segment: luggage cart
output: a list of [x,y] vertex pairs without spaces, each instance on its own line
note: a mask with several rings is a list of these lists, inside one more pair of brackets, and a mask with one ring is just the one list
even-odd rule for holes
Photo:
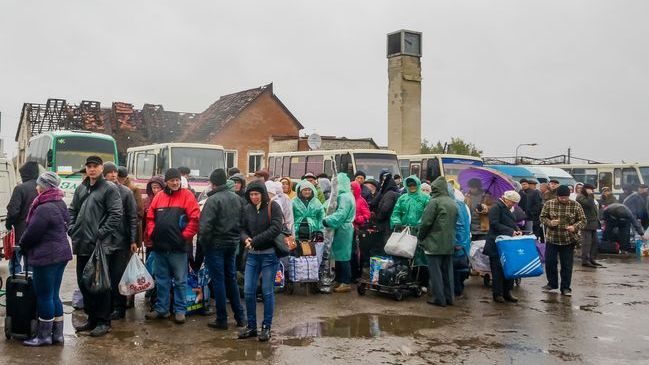
[[[323,249],[324,243],[322,234],[318,234],[316,233],[309,238],[309,241],[312,242],[315,250],[317,260],[318,264],[316,270],[315,278],[307,281],[299,281],[301,280],[294,281],[290,280],[290,276],[288,274],[288,270],[290,259],[287,258],[285,265],[285,293],[288,295],[294,295],[296,288],[304,288],[307,296],[310,293],[320,293],[317,285],[319,277],[318,272],[319,267],[322,260]],[[295,251],[300,251],[299,246]],[[302,243],[298,241],[298,246]],[[301,251],[296,253],[301,254]]]
[[[393,267],[406,263],[407,267],[407,272],[397,272],[394,278],[395,284],[389,284],[377,282],[373,282],[371,278],[367,279],[363,278],[357,283],[357,293],[362,296],[365,295],[368,290],[383,294],[392,296],[397,301],[403,300],[406,296],[411,295],[418,298],[422,296],[423,292],[418,282],[420,267],[413,267],[414,260],[410,259],[391,257],[394,261]],[[414,278],[412,274],[416,271]]]

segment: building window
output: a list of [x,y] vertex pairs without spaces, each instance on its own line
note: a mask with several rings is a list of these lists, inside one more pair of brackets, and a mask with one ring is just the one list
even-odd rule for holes
[[237,151],[233,150],[227,150],[225,151],[226,171],[233,167],[237,167]]
[[248,157],[248,172],[249,174],[253,174],[257,171],[263,168],[263,158],[264,156],[263,152],[249,152]]

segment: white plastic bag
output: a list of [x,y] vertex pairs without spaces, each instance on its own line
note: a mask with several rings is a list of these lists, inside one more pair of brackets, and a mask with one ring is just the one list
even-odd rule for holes
[[155,282],[143,263],[136,254],[132,254],[128,264],[122,276],[118,286],[119,292],[123,295],[132,295],[146,291],[153,288],[155,286]]
[[384,248],[385,252],[389,255],[407,258],[413,258],[416,250],[417,244],[417,238],[410,234],[410,227],[406,227],[402,232],[396,232],[392,233],[389,239]]
[[490,262],[489,257],[483,254],[482,252],[486,243],[486,240],[481,240],[477,241],[473,241],[471,244],[469,259],[472,269],[480,273],[491,273]]

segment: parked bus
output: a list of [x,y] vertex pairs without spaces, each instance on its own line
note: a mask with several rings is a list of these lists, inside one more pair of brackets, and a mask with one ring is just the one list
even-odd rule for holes
[[317,175],[323,173],[332,176],[334,163],[338,172],[346,172],[352,179],[355,172],[360,170],[366,174],[368,179],[378,179],[382,170],[386,169],[394,175],[399,173],[397,156],[394,152],[385,150],[359,149],[355,150],[325,150],[278,153],[269,153],[268,168],[270,176],[289,177],[294,180],[299,180],[306,172],[311,172]]
[[85,162],[88,156],[97,155],[105,162],[111,161],[118,164],[117,148],[114,138],[108,135],[84,131],[66,130],[64,131],[53,131],[45,132],[31,138],[27,147],[25,161],[34,161],[38,163],[41,169],[57,173],[62,180],[60,187],[65,193],[65,202],[70,203],[76,188],[82,181],[80,171],[85,166]]
[[190,168],[190,177],[187,181],[197,194],[207,189],[211,172],[219,167],[225,169],[225,160],[223,147],[219,145],[190,143],[162,143],[131,148],[127,149],[127,169],[134,182],[141,190],[145,194],[146,185],[152,176],[163,175],[171,167],[177,168],[182,166]]
[[562,185],[574,186],[577,181],[573,176],[564,170],[559,168],[555,166],[535,165],[534,168],[541,172],[545,174],[549,177],[549,180],[556,180]]
[[400,172],[404,178],[411,175],[416,175],[423,181],[433,181],[440,176],[444,176],[449,180],[456,180],[459,173],[464,169],[475,166],[479,167],[483,166],[483,162],[481,158],[467,155],[439,154],[420,154],[416,155],[398,155]]
[[623,192],[622,188],[626,185],[632,186],[636,186],[643,183],[649,183],[649,164],[644,164],[634,163],[632,164],[583,164],[555,165],[572,175],[576,181],[590,184],[596,187],[597,192],[600,192],[603,187],[608,187],[612,189],[614,195],[618,196]]

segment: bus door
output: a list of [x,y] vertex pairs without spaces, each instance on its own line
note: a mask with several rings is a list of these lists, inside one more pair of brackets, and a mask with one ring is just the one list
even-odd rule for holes
[[353,179],[354,172],[353,169],[354,168],[351,154],[347,153],[347,154],[340,155],[339,172],[346,172],[350,179]]
[[421,179],[421,171],[422,171],[421,167],[422,163],[418,161],[416,162],[412,161],[414,162],[410,162],[409,173],[408,175],[403,175],[404,180],[407,176],[414,175]]
[[433,158],[425,160],[425,172],[426,170],[425,179],[422,180],[427,180],[431,182],[431,183],[436,179],[441,176],[442,176],[440,163],[438,158]]

